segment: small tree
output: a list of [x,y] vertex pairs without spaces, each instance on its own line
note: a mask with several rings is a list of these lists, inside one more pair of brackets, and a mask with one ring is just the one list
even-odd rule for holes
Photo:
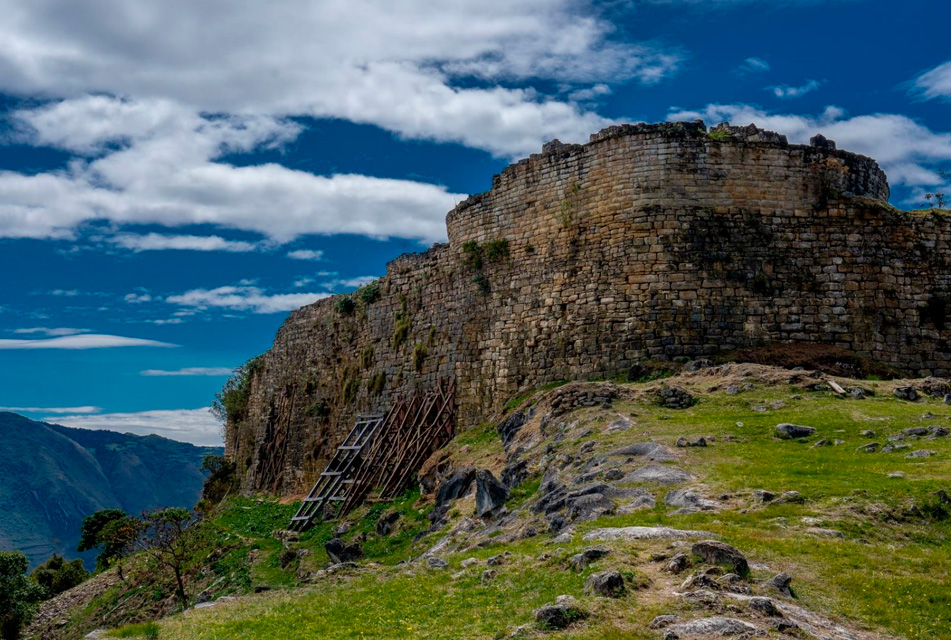
[[31,619],[44,595],[44,589],[26,575],[29,564],[27,558],[21,551],[0,552],[0,637],[4,640],[15,640],[19,638],[21,629]]
[[32,579],[46,590],[46,598],[51,598],[84,582],[89,576],[80,559],[68,562],[61,556],[54,553],[46,562],[35,569],[31,574]]
[[118,561],[120,579],[122,579],[122,573],[121,558],[132,552],[141,528],[141,523],[135,518],[118,509],[107,509],[98,511],[85,518],[82,525],[80,542],[77,548],[80,552],[98,548],[100,552],[97,558],[97,570],[103,570]]
[[169,508],[143,514],[143,535],[139,542],[151,558],[161,567],[171,572],[175,582],[175,594],[182,608],[187,607],[188,601],[184,581],[184,576],[204,542],[204,533],[202,525],[193,513],[183,508]]

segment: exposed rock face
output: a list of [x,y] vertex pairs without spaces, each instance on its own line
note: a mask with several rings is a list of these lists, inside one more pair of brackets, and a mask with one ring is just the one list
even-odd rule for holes
[[[730,128],[713,140],[699,122],[613,127],[594,135],[587,145],[555,145],[502,171],[489,192],[468,198],[447,215],[448,243],[391,262],[374,295],[359,296],[353,314],[334,297],[292,312],[251,377],[247,417],[227,428],[227,453],[238,465],[244,489],[284,493],[308,488],[361,412],[385,410],[395,395],[430,388],[440,379],[455,379],[458,428],[472,427],[520,393],[554,381],[615,376],[651,357],[702,357],[727,349],[774,341],[833,343],[910,372],[946,375],[951,371],[951,331],[932,310],[951,298],[951,254],[942,248],[951,234],[951,219],[906,215],[887,207],[887,180],[874,161],[830,147],[789,145],[783,137],[753,128]],[[565,407],[605,405],[612,401],[609,384],[596,398],[565,397]]]

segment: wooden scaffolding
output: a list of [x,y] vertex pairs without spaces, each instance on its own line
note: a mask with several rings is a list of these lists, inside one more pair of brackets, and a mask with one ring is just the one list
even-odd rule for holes
[[391,499],[406,489],[421,466],[433,452],[446,445],[453,436],[455,415],[455,382],[441,382],[432,390],[407,397],[398,397],[386,415],[359,416],[351,432],[340,446],[289,524],[292,530],[303,530],[321,520],[344,516],[365,501],[377,489],[376,499],[385,500]]

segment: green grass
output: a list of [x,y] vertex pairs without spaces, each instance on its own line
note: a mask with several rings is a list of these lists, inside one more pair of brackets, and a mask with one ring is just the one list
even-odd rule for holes
[[[752,572],[756,580],[784,571],[791,575],[799,602],[807,608],[855,626],[910,640],[951,639],[951,518],[934,493],[951,490],[951,437],[907,442],[913,449],[934,449],[937,457],[907,460],[905,452],[864,454],[855,448],[870,441],[859,432],[872,428],[883,445],[889,436],[911,426],[951,426],[951,408],[932,398],[909,404],[891,397],[892,382],[864,381],[878,395],[860,401],[754,381],[756,388],[736,395],[710,392],[686,378],[676,380],[698,396],[697,405],[681,411],[656,407],[649,394],[615,402],[610,413],[597,408],[581,410],[569,419],[597,430],[591,437],[558,441],[553,452],[567,452],[596,439],[599,452],[649,438],[672,446],[678,437],[714,436],[711,446],[678,449],[682,466],[712,498],[726,493],[727,510],[676,516],[662,504],[665,489],[654,489],[660,507],[576,525],[577,536],[556,550],[548,533],[506,544],[490,536],[487,546],[447,555],[451,566],[441,571],[428,569],[424,563],[400,564],[436,544],[441,534],[427,534],[429,509],[414,490],[389,503],[365,506],[349,516],[348,540],[364,539],[364,568],[323,577],[307,587],[298,585],[297,570],[316,571],[328,562],[323,547],[337,523],[322,523],[302,535],[297,547],[310,553],[284,570],[277,562],[283,546],[269,534],[284,527],[297,506],[243,498],[231,499],[215,520],[227,550],[213,563],[214,574],[232,576],[222,593],[237,593],[263,583],[278,590],[161,621],[161,637],[177,640],[347,638],[502,638],[521,625],[533,625],[533,610],[562,594],[575,595],[592,616],[564,631],[545,633],[548,638],[655,640],[660,636],[645,626],[656,614],[676,612],[692,618],[701,613],[676,599],[661,597],[655,583],[666,579],[647,558],[669,546],[663,542],[611,542],[612,555],[578,574],[566,569],[571,555],[586,546],[580,535],[595,527],[657,524],[710,531],[743,551],[751,561],[769,567]],[[486,424],[461,433],[446,450],[459,465],[504,456],[494,424]],[[629,595],[619,600],[586,597],[582,591],[588,574],[613,567],[630,576]],[[803,504],[754,504],[749,496],[754,489],[802,492]],[[481,581],[485,563],[463,570],[460,563],[469,556],[484,560],[507,550],[512,554],[492,581]],[[817,427],[817,434],[805,442],[774,439],[776,423],[793,422]],[[511,492],[507,506],[513,512],[533,498],[541,478],[536,472]],[[607,435],[601,430],[616,413],[632,416],[636,424],[630,430]],[[390,509],[401,513],[392,535],[376,536],[376,521]],[[838,530],[842,538],[815,537],[807,531],[809,525]],[[843,440],[838,446],[810,448],[820,437]],[[761,413],[751,408],[784,402]],[[657,383],[631,386],[636,391]],[[898,470],[905,478],[887,477]]]
[[132,624],[121,627],[108,634],[112,637],[123,638],[137,638],[141,637],[150,640],[159,638],[159,626],[154,622],[146,622],[144,623]]

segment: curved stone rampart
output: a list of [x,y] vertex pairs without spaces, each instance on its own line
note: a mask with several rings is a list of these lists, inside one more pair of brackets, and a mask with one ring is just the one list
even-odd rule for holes
[[491,191],[467,199],[447,215],[449,242],[393,261],[377,285],[380,296],[348,313],[334,297],[292,312],[252,379],[247,421],[227,426],[227,452],[241,468],[245,489],[289,493],[307,488],[359,412],[383,409],[395,394],[426,388],[442,377],[456,379],[459,428],[475,425],[521,392],[552,381],[616,376],[643,359],[689,358],[775,341],[834,344],[872,357],[915,375],[951,373],[951,326],[946,326],[951,289],[951,224],[944,216],[903,213],[887,205],[888,183],[874,160],[835,149],[831,142],[817,137],[813,146],[789,145],[783,137],[754,128],[719,127],[709,132],[700,123],[616,126],[594,135],[588,145],[547,144],[542,152],[511,166],[495,178]]

